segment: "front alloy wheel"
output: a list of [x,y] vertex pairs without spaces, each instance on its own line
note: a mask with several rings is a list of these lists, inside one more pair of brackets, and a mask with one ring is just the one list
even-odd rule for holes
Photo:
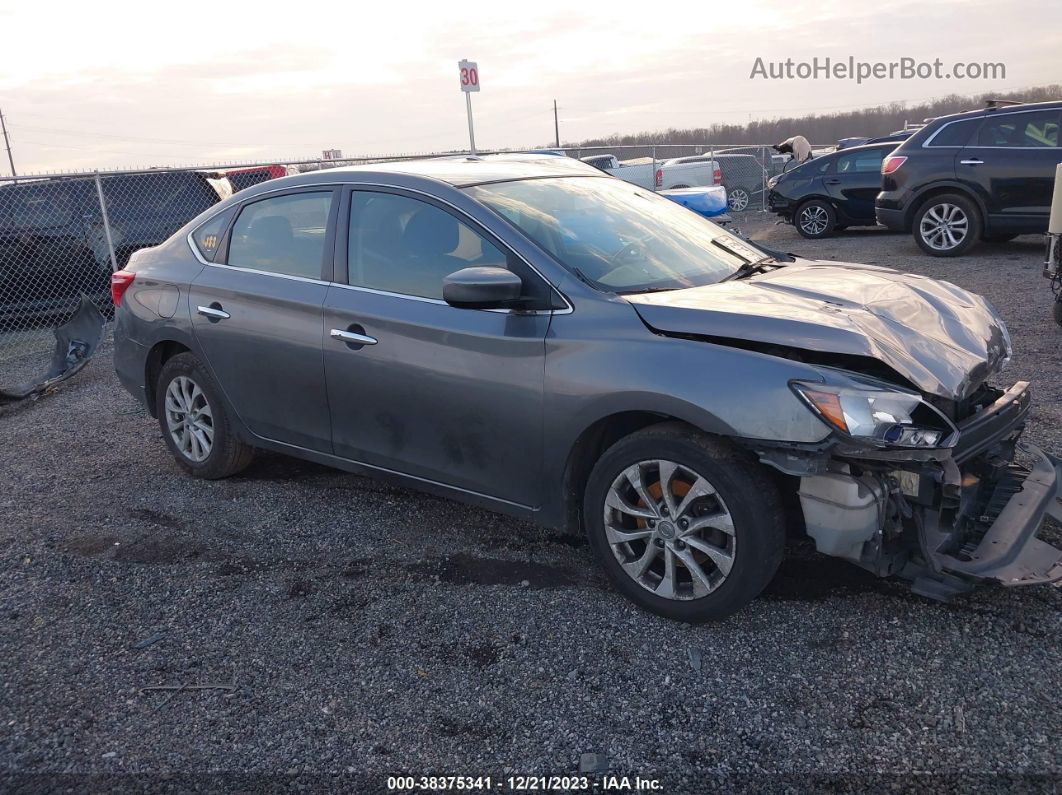
[[836,223],[836,216],[832,207],[823,200],[812,200],[800,205],[795,215],[794,223],[801,236],[811,239],[817,239],[827,237],[834,231]]
[[633,464],[616,477],[607,495],[604,510],[605,532],[613,553],[626,574],[643,588],[663,598],[681,600],[696,599],[712,593],[727,579],[733,565],[736,545],[733,517],[709,480],[690,468],[667,460],[648,460]]
[[719,619],[734,613],[761,592],[776,571],[782,557],[785,522],[776,481],[754,455],[718,437],[707,435],[682,422],[665,422],[641,429],[617,441],[603,453],[590,472],[584,495],[582,516],[590,544],[616,589],[640,607],[665,617],[691,623]]

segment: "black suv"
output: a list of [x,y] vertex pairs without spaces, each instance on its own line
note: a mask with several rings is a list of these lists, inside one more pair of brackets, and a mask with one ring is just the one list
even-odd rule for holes
[[917,244],[927,253],[936,256],[957,256],[979,240],[1002,243],[1020,234],[1046,232],[1056,164],[1062,161],[1059,130],[1062,119],[1062,101],[988,108],[934,119],[908,139],[882,163],[882,189],[876,199],[876,221],[893,230],[912,231]]
[[770,210],[794,225],[802,236],[813,239],[826,237],[849,226],[875,226],[874,202],[881,186],[881,168],[884,157],[896,147],[895,142],[846,148],[813,159],[768,180],[768,204]]
[[[30,179],[0,186],[0,321],[62,314],[76,307],[82,295],[87,295],[102,307],[109,306],[111,262],[94,178]],[[194,217],[232,192],[227,183],[197,171],[161,171],[101,176],[100,186],[107,202],[112,241],[118,266],[123,267],[134,250],[159,244]]]

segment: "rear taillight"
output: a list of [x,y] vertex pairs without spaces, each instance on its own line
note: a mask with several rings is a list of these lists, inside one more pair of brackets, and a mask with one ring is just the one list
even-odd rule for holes
[[717,166],[713,172],[713,184],[717,185],[721,184],[721,171]]
[[884,159],[882,163],[881,172],[884,176],[894,172],[907,160],[907,156],[889,156]]
[[112,302],[115,307],[119,306],[124,295],[135,279],[135,273],[129,271],[122,270],[112,273],[111,280],[111,292]]
[[655,173],[655,183],[656,187],[661,187],[663,182],[662,170],[658,169]]

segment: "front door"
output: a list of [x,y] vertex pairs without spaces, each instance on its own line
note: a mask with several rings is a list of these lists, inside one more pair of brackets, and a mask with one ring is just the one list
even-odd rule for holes
[[993,226],[1000,229],[1029,232],[1045,231],[1051,202],[1056,164],[1062,161],[1059,133],[1059,110],[991,113],[985,118],[975,139],[960,151],[956,159],[956,176],[980,196],[985,205]]
[[529,295],[547,284],[532,281],[538,274],[520,272],[520,265],[481,229],[438,205],[400,193],[354,190],[342,215],[349,218],[349,234],[340,236],[336,254],[346,261],[325,302],[325,367],[336,454],[356,461],[528,507],[537,506],[540,477],[545,339],[551,316],[549,311],[496,311],[453,308],[442,300],[443,277],[455,271],[476,265],[510,267],[522,275]]
[[322,309],[329,285],[323,276],[331,272],[334,241],[336,190],[316,188],[270,196],[242,206],[215,263],[206,266],[192,284],[189,298],[194,332],[211,369],[234,410],[251,432],[264,438],[323,452],[331,452],[330,424],[324,381],[322,338]]

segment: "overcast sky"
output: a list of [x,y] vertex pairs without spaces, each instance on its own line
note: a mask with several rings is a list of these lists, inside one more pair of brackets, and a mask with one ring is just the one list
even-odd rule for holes
[[[945,94],[1014,89],[1062,81],[1062,4],[1056,0],[1026,0],[1019,5],[990,0],[906,0],[783,2],[588,4],[579,12],[577,3],[419,2],[310,4],[205,2],[163,3],[0,0],[0,108],[7,119],[18,172],[106,167],[284,160],[318,156],[324,148],[340,148],[345,155],[422,152],[467,146],[467,128],[456,63],[461,57],[479,61],[483,91],[472,96],[479,148],[543,145],[553,138],[552,100],[558,99],[563,142],[594,136],[863,107],[898,100],[916,101]],[[1006,80],[766,81],[749,77],[756,58],[810,60],[815,57],[888,61],[907,56],[921,60],[1004,62]],[[9,173],[0,153],[0,175]]]

